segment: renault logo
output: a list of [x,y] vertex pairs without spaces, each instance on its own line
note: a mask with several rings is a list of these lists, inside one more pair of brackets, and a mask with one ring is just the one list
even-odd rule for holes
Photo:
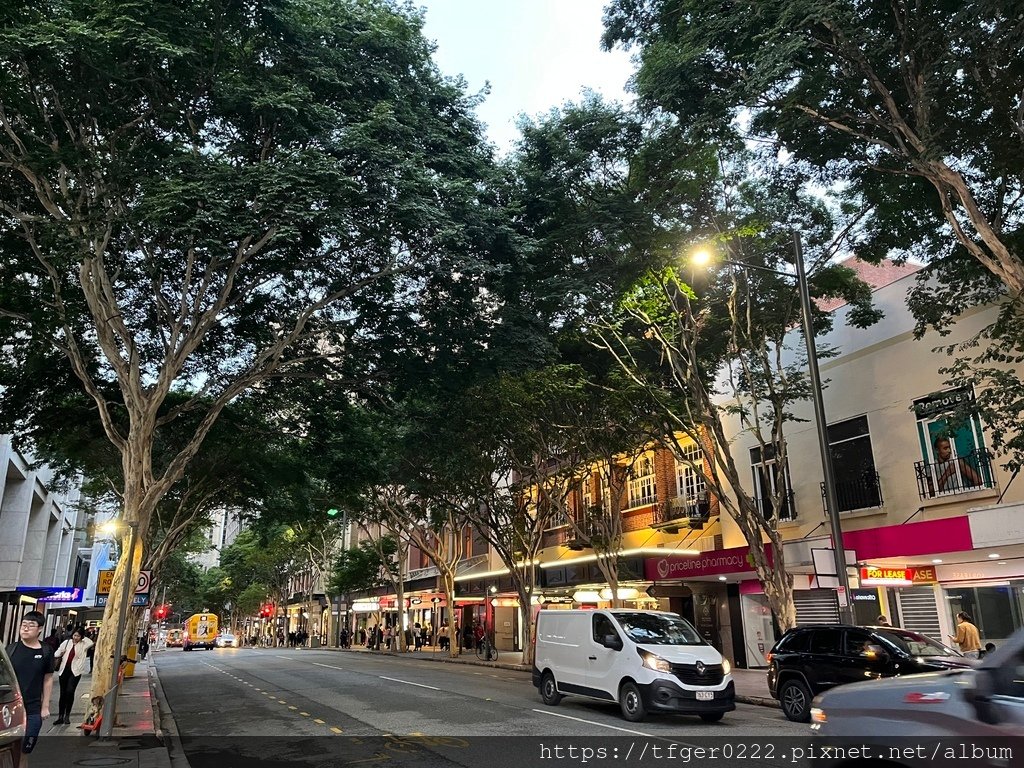
[[696,662],[696,670],[699,675],[704,676],[706,669],[705,664],[701,661]]

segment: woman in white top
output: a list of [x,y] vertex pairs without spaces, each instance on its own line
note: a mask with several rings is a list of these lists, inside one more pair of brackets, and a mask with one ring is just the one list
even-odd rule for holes
[[55,653],[55,657],[60,661],[57,669],[60,685],[59,714],[53,724],[69,724],[72,709],[75,699],[75,693],[81,676],[88,666],[88,656],[87,652],[93,645],[92,641],[85,636],[84,628],[76,628],[70,637],[63,642]]

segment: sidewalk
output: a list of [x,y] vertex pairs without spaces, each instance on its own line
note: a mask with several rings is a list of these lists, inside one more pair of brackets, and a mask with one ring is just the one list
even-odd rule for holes
[[[483,666],[531,674],[531,666],[522,665],[522,652],[500,651],[496,662],[481,661],[471,652],[465,652],[457,658],[450,658],[448,653],[433,648],[423,651],[402,653],[391,651],[373,651],[361,646],[354,646],[350,649],[343,649],[332,647],[320,647],[321,650],[394,656],[408,659],[446,663],[454,663]],[[766,670],[733,669],[732,673],[736,691],[736,700],[741,703],[778,708],[780,704],[769,694]]]
[[158,684],[150,659],[136,665],[134,677],[124,679],[118,700],[117,717],[113,731],[113,740],[108,744],[101,744],[97,738],[84,736],[77,726],[84,720],[88,707],[92,678],[91,674],[84,674],[78,687],[70,725],[53,725],[59,694],[59,684],[55,679],[51,703],[52,717],[45,721],[36,748],[28,759],[32,768],[66,768],[70,764],[97,766],[107,765],[122,768],[172,768],[172,762],[159,721],[159,710],[155,689]]

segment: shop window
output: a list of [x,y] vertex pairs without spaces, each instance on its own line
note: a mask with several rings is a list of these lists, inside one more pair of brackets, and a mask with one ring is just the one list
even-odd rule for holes
[[882,503],[879,480],[874,461],[867,416],[859,416],[854,418],[828,426],[827,431],[835,481],[835,487],[839,512],[867,508],[880,507]]
[[957,614],[962,611],[970,614],[984,641],[999,641],[1007,638],[1022,625],[1022,608],[1019,589],[1015,590],[1014,585],[1006,585],[952,588],[946,590],[948,607],[950,612],[951,626],[955,627]]
[[976,412],[963,419],[963,412],[970,409],[974,399],[973,391],[967,387],[933,394],[915,401],[913,405],[916,416],[922,459],[915,463],[919,494],[922,499],[945,496],[994,487],[994,474],[989,454],[985,448],[980,420]]

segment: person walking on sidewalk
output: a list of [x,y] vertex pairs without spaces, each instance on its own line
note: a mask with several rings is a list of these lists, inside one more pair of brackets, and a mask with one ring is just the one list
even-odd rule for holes
[[8,646],[7,651],[15,671],[22,697],[26,715],[26,726],[22,746],[21,768],[27,768],[28,755],[34,750],[44,719],[50,716],[49,708],[52,689],[54,656],[52,650],[39,639],[46,619],[41,612],[31,611],[23,616],[19,630],[19,640]]
[[93,646],[92,641],[85,637],[84,629],[79,627],[74,629],[70,638],[66,639],[57,650],[55,655],[59,662],[57,672],[60,690],[58,717],[53,724],[69,724],[77,687],[81,677],[85,672],[88,661],[88,650]]
[[956,635],[949,635],[949,638],[958,644],[964,656],[973,659],[979,659],[982,648],[979,631],[973,623],[970,615],[965,612],[959,612],[956,617],[958,622]]

